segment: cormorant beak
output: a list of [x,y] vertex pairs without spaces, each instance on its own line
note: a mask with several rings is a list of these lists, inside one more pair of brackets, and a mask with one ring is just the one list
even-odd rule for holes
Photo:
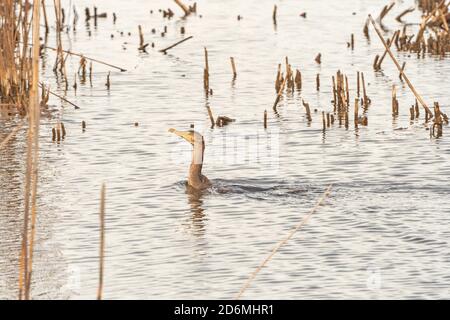
[[193,131],[179,131],[173,128],[170,128],[168,131],[175,134],[180,137],[184,139],[192,145],[194,145],[194,135]]

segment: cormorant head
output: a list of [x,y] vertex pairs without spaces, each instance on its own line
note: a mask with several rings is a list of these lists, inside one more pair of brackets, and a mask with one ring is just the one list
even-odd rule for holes
[[185,131],[179,131],[173,128],[170,128],[169,131],[170,132],[175,134],[180,137],[184,139],[192,145],[194,146],[195,143],[201,143],[203,142],[203,138],[201,134],[193,130]]

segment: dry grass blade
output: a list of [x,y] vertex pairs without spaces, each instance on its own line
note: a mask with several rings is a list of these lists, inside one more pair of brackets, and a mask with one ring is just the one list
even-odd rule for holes
[[34,0],[33,9],[33,40],[32,63],[32,84],[30,92],[30,108],[29,112],[30,126],[33,131],[33,165],[31,175],[32,180],[31,191],[31,223],[28,264],[28,273],[26,277],[25,297],[26,301],[30,299],[30,294],[32,271],[32,267],[34,247],[34,242],[36,225],[37,207],[37,196],[38,174],[39,150],[39,134],[40,114],[39,91],[39,60],[40,50],[39,46],[40,12],[40,0]]
[[295,228],[289,233],[287,237],[282,240],[275,246],[271,252],[267,257],[250,276],[236,297],[236,299],[240,299],[240,298],[244,293],[256,276],[261,270],[261,269],[267,265],[267,264],[273,257],[276,253],[295,233],[297,231],[304,225],[305,225],[313,213],[316,212],[319,207],[324,201],[328,197],[332,187],[332,185],[329,185],[321,197],[316,204],[311,210]]
[[370,14],[369,18],[374,28],[385,48],[391,58],[396,66],[398,70],[401,74],[403,79],[405,80],[408,85],[408,86],[413,93],[426,111],[428,115],[432,115],[432,113],[427,105],[423,99],[420,95],[415,89],[411,82],[409,80],[405,73],[402,70],[402,68],[390,49],[383,37],[374,20]]
[[166,48],[159,50],[159,52],[161,52],[165,53],[169,50],[186,41],[194,37],[192,36],[190,36],[186,38],[181,40]]

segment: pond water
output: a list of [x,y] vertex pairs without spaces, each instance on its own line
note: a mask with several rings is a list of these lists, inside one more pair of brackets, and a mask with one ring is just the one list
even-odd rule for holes
[[[400,78],[392,61],[386,56],[381,72],[372,71],[373,57],[385,50],[371,27],[369,42],[362,32],[367,13],[377,16],[386,3],[373,0],[345,1],[218,1],[197,1],[198,14],[180,20],[181,11],[172,1],[119,1],[97,2],[99,12],[107,12],[109,17],[85,24],[84,8],[93,2],[85,0],[63,0],[67,21],[74,19],[70,5],[75,5],[80,17],[75,30],[63,35],[64,48],[121,66],[127,73],[94,63],[92,84],[79,84],[75,93],[71,84],[66,94],[53,73],[54,51],[44,50],[42,80],[81,108],[77,110],[56,98],[50,98],[51,114],[42,118],[41,128],[37,235],[32,293],[34,299],[95,299],[98,279],[100,184],[106,183],[106,247],[104,291],[105,299],[177,299],[234,298],[249,276],[275,246],[311,210],[329,184],[333,184],[331,194],[303,228],[298,231],[257,276],[242,297],[250,299],[363,298],[450,298],[450,228],[449,167],[450,144],[446,127],[441,139],[431,139],[423,118],[410,122],[409,109],[415,98]],[[17,298],[18,259],[21,235],[26,144],[24,130],[0,152],[0,299]],[[371,104],[367,111],[369,126],[349,129],[336,123],[323,134],[321,111],[332,111],[331,77],[339,70],[348,75],[352,102],[356,93],[356,71],[364,72]],[[399,61],[406,61],[406,75],[430,105],[438,100],[444,112],[450,112],[450,60],[429,56],[418,59],[415,54],[398,53]],[[185,186],[192,146],[167,131],[171,127],[186,131],[192,123],[203,135],[206,142],[204,171],[215,187],[203,193],[188,193]],[[274,83],[278,65],[288,56],[293,68],[302,70],[303,89],[283,96],[275,113],[272,108],[276,93]],[[384,20],[386,37],[403,26],[393,18],[415,2],[399,1]],[[214,94],[206,97],[203,88],[204,46],[209,52],[210,84]],[[206,106],[210,106],[214,116],[225,115],[237,120],[227,126],[211,128]],[[64,122],[68,135],[60,144],[51,141],[51,129],[59,119]],[[391,118],[391,85],[397,84],[401,115]],[[405,17],[409,33],[416,33],[421,12],[417,10]],[[0,137],[4,137],[19,120],[1,117]],[[78,57],[66,58],[70,85],[79,66]],[[139,52],[138,24],[143,27],[146,42],[156,44],[148,47],[147,53]],[[163,54],[157,51],[189,35],[194,38]],[[306,120],[302,98],[314,109],[310,125]],[[176,17],[165,20],[157,9],[171,7]],[[275,2],[278,6],[277,27],[272,24],[272,9]],[[238,74],[234,81],[229,59],[234,56]],[[346,46],[352,33],[356,34],[354,51]],[[263,128],[263,111],[268,110],[268,129]],[[54,29],[50,31],[48,46],[55,46]],[[316,90],[315,77],[319,72],[321,81],[320,91]],[[320,51],[323,59],[320,65],[313,60]],[[49,21],[53,21],[53,10],[48,3]],[[110,71],[111,89],[104,85]],[[184,36],[179,33],[182,26],[187,30]],[[168,33],[160,37],[165,25]],[[113,25],[112,12],[118,15]]]

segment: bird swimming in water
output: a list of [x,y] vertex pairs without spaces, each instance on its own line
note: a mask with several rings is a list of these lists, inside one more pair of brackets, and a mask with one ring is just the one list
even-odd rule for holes
[[189,170],[189,174],[187,184],[191,187],[197,190],[203,190],[208,188],[212,185],[208,178],[202,174],[202,169],[204,156],[205,144],[203,136],[199,133],[193,130],[185,131],[179,131],[170,127],[169,132],[173,133],[189,142],[193,146],[192,161]]

